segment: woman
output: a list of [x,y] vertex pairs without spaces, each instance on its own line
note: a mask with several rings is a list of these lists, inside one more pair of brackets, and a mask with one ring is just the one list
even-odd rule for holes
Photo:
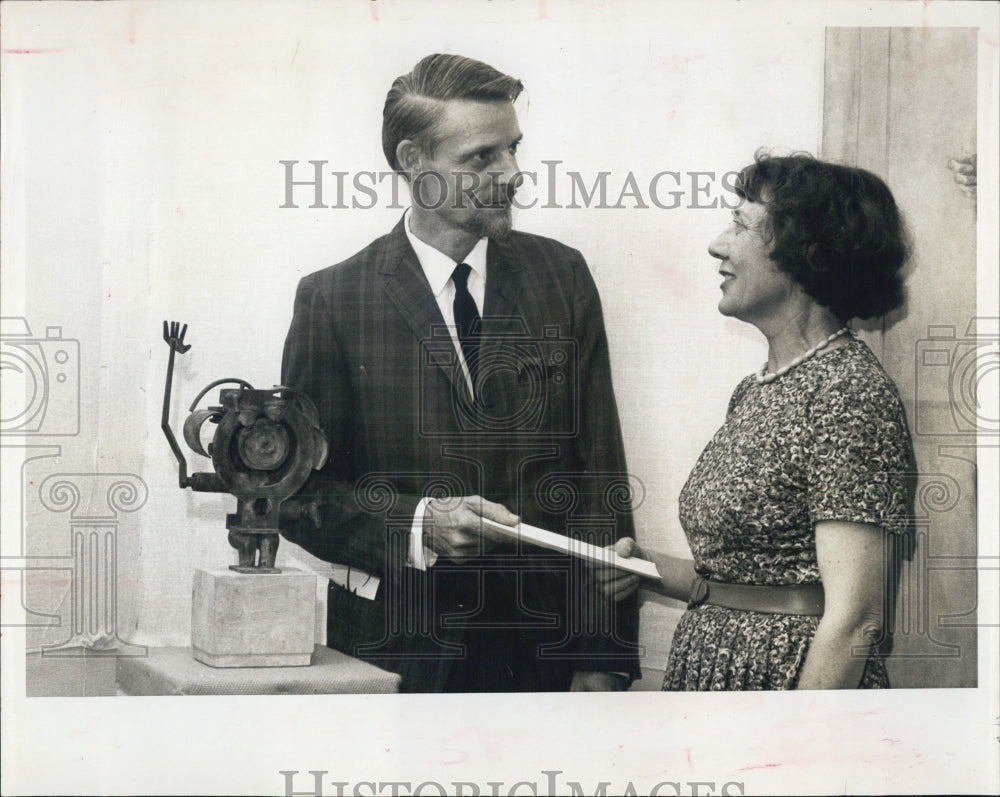
[[[907,473],[912,471],[912,448],[897,389],[867,346],[850,333],[849,319],[881,316],[902,304],[901,268],[907,255],[903,226],[891,193],[880,179],[863,170],[825,163],[807,156],[771,157],[758,153],[755,162],[740,173],[737,192],[743,200],[729,227],[708,247],[723,278],[719,311],[757,327],[768,341],[768,359],[760,371],[741,380],[730,401],[726,420],[701,455],[680,495],[680,519],[694,556],[694,562],[639,549],[631,539],[618,541],[617,553],[651,559],[661,573],[660,591],[690,603],[675,632],[663,686],[665,690],[872,688],[889,686],[884,663],[875,650],[883,634],[883,615],[892,602],[888,533],[905,531],[907,523]],[[619,600],[637,589],[639,578],[617,569],[595,573],[606,594]]]

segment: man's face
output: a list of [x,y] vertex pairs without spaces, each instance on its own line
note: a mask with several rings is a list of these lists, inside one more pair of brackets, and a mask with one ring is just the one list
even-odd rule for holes
[[486,102],[454,100],[442,103],[444,111],[431,132],[434,145],[420,147],[419,166],[414,176],[413,192],[415,205],[422,210],[428,220],[443,232],[459,232],[478,237],[500,237],[511,229],[511,203],[515,191],[521,180],[515,155],[522,136],[513,106],[510,102]]

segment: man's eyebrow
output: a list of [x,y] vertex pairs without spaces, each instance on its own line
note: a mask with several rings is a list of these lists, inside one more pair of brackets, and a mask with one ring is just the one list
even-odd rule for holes
[[522,132],[508,144],[501,143],[474,145],[470,146],[465,155],[465,157],[470,157],[485,150],[491,151],[504,148],[508,146],[517,145],[523,140],[524,134]]

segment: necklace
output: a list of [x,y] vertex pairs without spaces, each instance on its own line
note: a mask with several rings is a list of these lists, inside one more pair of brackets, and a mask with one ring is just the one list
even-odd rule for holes
[[768,384],[797,366],[813,357],[820,351],[825,348],[833,341],[850,332],[849,327],[845,325],[825,339],[801,355],[792,360],[789,364],[772,373],[768,372],[766,362],[755,375],[758,384]]

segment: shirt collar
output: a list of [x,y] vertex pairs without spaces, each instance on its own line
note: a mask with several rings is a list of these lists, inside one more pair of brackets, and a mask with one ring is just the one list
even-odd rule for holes
[[[404,217],[404,230],[435,296],[439,296],[447,285],[457,264],[452,258],[417,237],[410,228],[410,211],[408,208]],[[489,238],[484,237],[479,240],[463,261],[476,273],[485,285],[486,275],[486,257]]]

